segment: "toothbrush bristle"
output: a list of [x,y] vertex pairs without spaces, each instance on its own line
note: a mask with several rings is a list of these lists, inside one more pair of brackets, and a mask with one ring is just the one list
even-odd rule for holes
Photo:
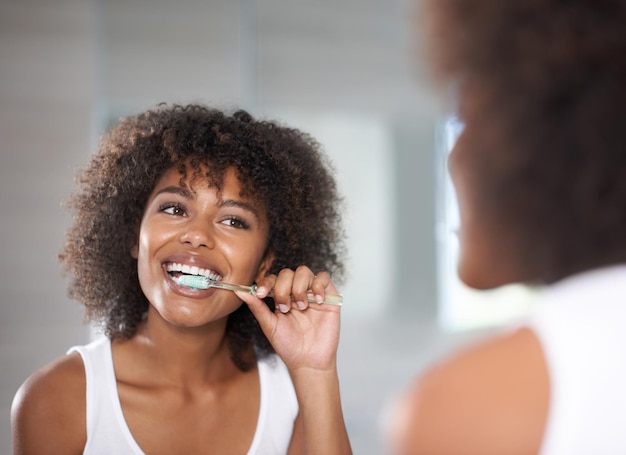
[[184,286],[196,289],[208,289],[210,286],[209,280],[205,276],[195,275],[181,275],[178,279],[178,284]]

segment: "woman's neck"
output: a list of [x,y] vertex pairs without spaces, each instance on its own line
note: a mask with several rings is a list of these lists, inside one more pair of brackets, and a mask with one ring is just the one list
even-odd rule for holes
[[[147,319],[138,328],[137,334],[131,339],[120,345],[120,360],[126,358],[135,363],[146,376],[153,375],[151,380],[162,384],[166,383],[190,388],[196,385],[203,385],[225,381],[240,372],[232,360],[226,337],[226,328],[227,318],[199,327],[177,327],[164,320],[155,312],[149,312]],[[133,355],[127,357],[123,351]]]

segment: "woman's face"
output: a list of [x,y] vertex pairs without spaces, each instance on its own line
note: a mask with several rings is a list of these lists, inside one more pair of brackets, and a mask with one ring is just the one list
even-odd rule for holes
[[169,169],[157,183],[148,200],[140,226],[138,242],[133,249],[133,256],[137,259],[140,285],[151,305],[163,319],[176,326],[197,327],[225,317],[240,306],[241,302],[233,292],[211,288],[203,290],[180,286],[175,279],[180,275],[181,266],[186,266],[182,272],[208,275],[211,279],[240,284],[250,284],[265,274],[271,265],[272,255],[266,251],[269,229],[265,211],[252,201],[240,195],[241,187],[234,168],[229,168],[225,175],[222,190],[218,195],[215,187],[209,187],[207,180],[203,177],[185,181],[185,186],[181,186],[181,176],[177,169]]
[[489,289],[517,281],[520,275],[517,273],[514,234],[500,208],[494,202],[493,192],[499,187],[494,183],[502,177],[497,173],[502,172],[502,161],[506,151],[499,150],[497,136],[493,130],[476,126],[471,120],[465,122],[463,129],[450,154],[448,164],[450,175],[456,191],[460,218],[459,236],[460,252],[458,263],[458,275],[465,284],[475,289]]

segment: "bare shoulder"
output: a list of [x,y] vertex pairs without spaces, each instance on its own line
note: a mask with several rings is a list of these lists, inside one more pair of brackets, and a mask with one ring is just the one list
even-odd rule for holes
[[533,332],[524,328],[511,333],[495,337],[457,353],[429,369],[411,386],[397,412],[395,435],[395,442],[401,454],[433,453],[442,454],[535,454],[539,450],[547,416],[549,397],[549,382],[547,369],[541,347]]
[[57,360],[32,374],[19,388],[13,400],[11,411],[12,435],[15,454],[62,453],[82,453],[86,439],[86,397],[86,386],[83,362],[79,354],[73,353]]

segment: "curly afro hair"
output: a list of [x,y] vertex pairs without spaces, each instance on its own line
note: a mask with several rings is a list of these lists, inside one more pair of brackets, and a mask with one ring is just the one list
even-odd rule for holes
[[[68,203],[74,213],[73,224],[68,231],[65,245],[59,256],[65,272],[70,274],[69,295],[86,306],[86,319],[102,326],[106,335],[112,339],[127,339],[134,335],[148,308],[149,304],[139,285],[136,259],[129,254],[131,245],[135,243],[146,202],[156,183],[167,170],[177,167],[184,178],[187,163],[197,175],[203,167],[209,169],[207,179],[219,189],[227,168],[236,167],[244,195],[252,198],[266,208],[269,225],[268,247],[276,254],[270,273],[305,264],[315,272],[326,270],[340,283],[343,272],[343,233],[340,221],[340,200],[329,162],[314,139],[300,131],[268,121],[255,120],[246,111],[238,110],[231,115],[202,105],[160,105],[156,109],[125,118],[103,136],[96,153],[78,178],[78,188]],[[248,369],[255,354],[262,357],[273,351],[247,305],[243,305],[228,317],[227,335],[234,362],[242,369]]]
[[502,224],[516,231],[519,241],[519,261],[525,275],[540,283],[550,283],[577,272],[626,260],[626,0],[425,0],[424,12],[427,49],[436,80],[445,81],[444,88],[455,90],[463,121],[482,139],[477,142],[475,155],[497,157],[478,170],[483,186],[479,189]]

